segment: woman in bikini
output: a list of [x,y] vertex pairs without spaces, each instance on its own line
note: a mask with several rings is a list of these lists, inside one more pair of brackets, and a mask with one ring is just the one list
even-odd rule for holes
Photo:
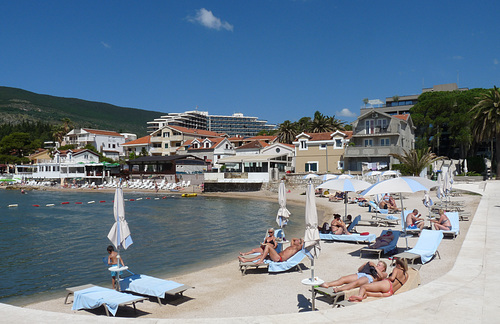
[[260,246],[260,247],[252,249],[251,251],[245,252],[240,252],[240,255],[243,256],[251,254],[256,253],[262,254],[267,244],[270,244],[273,249],[276,249],[278,244],[277,243],[276,237],[274,235],[275,230],[273,228],[269,228],[268,231],[268,235]]
[[436,230],[445,230],[445,231],[453,229],[451,223],[449,219],[446,215],[444,210],[440,208],[439,213],[440,217],[439,220],[432,220],[430,221],[434,223],[434,226]]
[[347,229],[346,225],[340,220],[341,216],[338,214],[334,214],[334,219],[331,224],[331,228],[332,234],[340,235],[343,234],[351,235],[351,234]]
[[368,248],[375,249],[380,248],[380,247],[389,245],[394,238],[394,234],[393,234],[392,230],[388,230],[385,234],[380,236],[376,238],[376,242],[374,244],[370,245],[368,245]]
[[386,279],[361,286],[359,291],[359,295],[356,295],[349,297],[349,301],[354,302],[360,302],[364,299],[368,297],[387,297],[391,296],[405,284],[408,279],[408,272],[407,274],[408,267],[406,261],[401,259],[396,259],[396,266],[390,276]]

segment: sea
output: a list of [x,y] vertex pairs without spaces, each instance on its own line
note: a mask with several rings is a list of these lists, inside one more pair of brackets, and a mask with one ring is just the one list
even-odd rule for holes
[[[18,190],[0,190],[0,302],[20,306],[35,302],[64,296],[65,288],[92,283],[111,287],[111,280],[107,265],[102,260],[108,256],[106,249],[111,243],[107,236],[114,222],[113,205],[114,192],[97,190],[93,192],[32,190],[23,194]],[[277,202],[249,199],[198,196],[186,198],[168,193],[152,193],[124,192],[126,217],[134,244],[119,253],[131,272],[166,278],[214,266],[237,258],[238,252],[257,247],[266,234],[266,228],[277,227],[275,219],[279,206]],[[304,237],[304,207],[288,204],[287,208],[293,213],[285,229],[286,237]]]

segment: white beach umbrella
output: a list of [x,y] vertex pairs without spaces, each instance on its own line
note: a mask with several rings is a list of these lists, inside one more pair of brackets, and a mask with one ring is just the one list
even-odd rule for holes
[[338,176],[334,179],[351,179],[356,178],[352,175],[348,174],[342,174]]
[[365,172],[364,176],[377,176],[381,174],[383,172],[379,171],[370,171],[366,173]]
[[[306,226],[304,238],[304,247],[310,254],[309,258],[312,257],[311,261],[313,264],[314,258],[318,257],[321,249],[320,244],[320,238],[318,228],[318,221],[316,205],[315,200],[315,192],[313,184],[309,181],[306,192],[305,219]],[[311,267],[312,273],[312,280],[314,277],[314,270],[313,266]]]
[[464,159],[463,172],[464,170],[465,176],[468,172],[467,159]]
[[[404,218],[404,210],[403,197],[401,193],[412,193],[420,191],[429,191],[430,189],[419,182],[414,180],[409,177],[397,177],[376,183],[371,186],[362,192],[361,195],[365,196],[370,195],[374,195],[384,193],[400,193],[401,209],[401,216],[402,224],[404,224],[406,220]],[[406,240],[406,245],[408,249],[408,244],[406,234],[406,226],[402,226],[404,229]]]
[[289,218],[291,214],[286,207],[286,188],[283,179],[280,183],[278,190],[278,200],[280,208],[279,209],[277,215],[276,221],[280,227],[280,228],[284,228],[287,224]]
[[332,190],[341,191],[345,193],[345,197],[344,201],[345,207],[345,211],[344,222],[347,216],[347,212],[348,192],[357,192],[368,188],[371,184],[365,181],[361,180],[348,178],[342,179],[336,179],[327,181],[318,186],[317,189],[327,189]]
[[310,174],[305,175],[303,178],[304,179],[309,179],[307,180],[319,177],[319,175],[310,173]]
[[434,204],[430,196],[428,191],[426,191],[424,195],[423,202],[424,206],[428,209],[428,216],[430,216],[431,212],[431,208],[433,205]]
[[[115,191],[114,202],[113,208],[115,221],[108,235],[108,238],[117,249],[118,259],[118,268],[120,268],[120,248],[126,249],[133,243],[127,221],[125,219],[125,213],[123,193],[122,187],[118,186]],[[119,272],[117,272],[118,276],[117,285],[118,290],[119,288]]]
[[418,182],[428,188],[431,189],[439,186],[439,183],[435,181],[433,181],[427,178],[423,177],[411,176],[406,176],[408,177],[403,177],[405,178],[414,180]]
[[323,174],[322,180],[325,181],[326,181],[337,178],[337,175],[333,174],[325,174],[324,176]]
[[389,176],[387,177],[394,176],[398,177],[400,176],[400,172],[397,170],[388,170],[383,172],[382,171],[381,176]]

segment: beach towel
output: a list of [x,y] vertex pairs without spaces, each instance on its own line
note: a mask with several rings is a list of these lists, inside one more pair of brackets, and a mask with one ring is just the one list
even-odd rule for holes
[[120,286],[122,291],[128,291],[133,292],[144,295],[150,296],[154,296],[162,298],[165,296],[165,292],[166,292],[184,285],[173,281],[161,279],[145,275],[139,274],[134,274],[134,275],[124,278],[120,280]]
[[114,317],[115,316],[119,305],[123,303],[131,303],[137,300],[137,296],[129,294],[116,291],[111,289],[96,286],[82,290],[74,292],[74,299],[73,303],[72,310],[89,309],[94,309],[99,307],[104,304]]

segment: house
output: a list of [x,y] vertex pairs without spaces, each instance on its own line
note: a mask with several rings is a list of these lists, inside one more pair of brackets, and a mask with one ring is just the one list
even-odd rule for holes
[[259,140],[254,140],[236,148],[236,155],[249,155],[260,154],[262,149],[268,146],[269,144],[268,145],[265,141]]
[[152,156],[158,156],[175,155],[177,151],[186,141],[195,139],[216,138],[222,137],[222,134],[215,133],[215,132],[198,129],[188,128],[180,126],[166,125],[150,134],[151,147],[150,151]]
[[296,136],[296,141],[293,142],[295,149],[295,173],[306,172],[325,173],[329,172],[334,173],[341,173],[344,169],[344,154],[346,145],[349,143],[352,133],[349,131],[337,131],[332,132],[312,133],[302,133]]
[[173,155],[171,156],[149,156],[141,157],[128,161],[128,173],[131,177],[135,175],[142,177],[147,176],[156,177],[160,176],[180,174],[180,173],[187,174],[201,173],[207,170],[206,162],[199,158],[192,155]]
[[352,123],[353,128],[353,132],[350,144],[346,149],[345,158],[346,167],[348,170],[361,173],[364,165],[366,169],[374,170],[389,169],[392,164],[400,162],[390,155],[391,153],[404,154],[404,152],[414,148],[415,136],[415,127],[409,114],[397,115],[390,115],[375,109],[371,109],[358,117],[358,119]]
[[261,149],[261,155],[275,155],[282,154],[282,158],[285,158],[288,163],[284,171],[288,171],[295,172],[295,146],[291,144],[287,144],[276,142],[275,143],[267,146]]
[[210,138],[200,139],[196,138],[196,139],[186,141],[179,149],[177,153],[180,154],[189,154],[197,157],[202,159],[207,162],[211,163],[211,167],[219,168],[222,166],[217,162],[221,159],[226,157],[235,155],[235,150],[233,144],[226,138]]
[[48,162],[52,161],[51,151],[47,149],[38,149],[33,153],[28,156],[28,157],[31,163],[35,164],[40,163]]
[[[113,159],[117,159],[125,154],[122,146],[125,142],[125,136],[114,131],[100,130],[85,128],[80,129],[74,129],[65,135],[64,140],[66,145],[70,144],[75,145],[79,148],[82,148],[89,144],[93,146],[101,153],[105,156]],[[130,133],[126,135],[130,138]]]
[[152,155],[150,154],[151,148],[151,137],[152,136],[148,135],[135,140],[130,141],[123,144],[121,145],[124,149],[126,157],[127,156],[128,156],[132,153],[133,153],[137,156],[143,152],[147,152],[147,155]]
[[243,144],[249,143],[255,141],[259,141],[263,142],[267,144],[272,144],[277,141],[277,136],[273,135],[257,135],[259,136],[248,137],[243,139]]

